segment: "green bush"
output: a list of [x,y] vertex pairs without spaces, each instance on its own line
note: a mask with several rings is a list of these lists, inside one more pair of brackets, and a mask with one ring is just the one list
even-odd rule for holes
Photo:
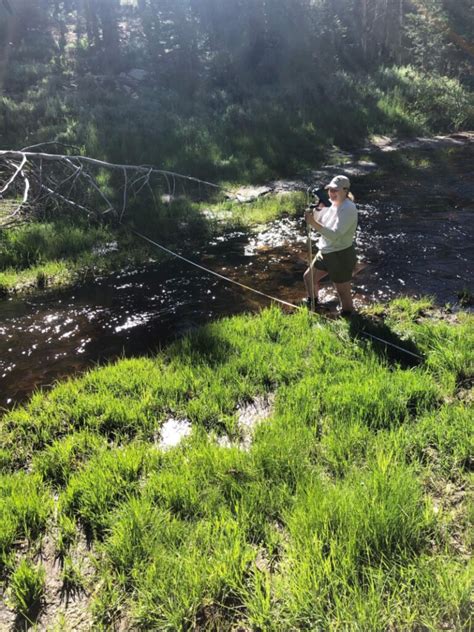
[[376,88],[380,96],[379,107],[389,121],[397,122],[397,116],[406,121],[407,131],[411,125],[412,131],[418,130],[428,132],[455,131],[472,127],[474,123],[474,101],[473,96],[457,79],[443,76],[434,72],[426,73],[412,66],[384,68],[375,77]]

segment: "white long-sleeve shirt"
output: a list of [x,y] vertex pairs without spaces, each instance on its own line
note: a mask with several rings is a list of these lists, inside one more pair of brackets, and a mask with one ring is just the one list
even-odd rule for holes
[[353,244],[358,221],[358,213],[355,204],[347,197],[338,208],[333,205],[320,211],[314,211],[314,219],[322,226],[317,229],[320,234],[318,242],[319,250],[323,253],[335,252],[346,249]]

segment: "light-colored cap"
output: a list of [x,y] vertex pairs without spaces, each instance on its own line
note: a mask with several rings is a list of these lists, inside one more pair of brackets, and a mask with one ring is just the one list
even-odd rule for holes
[[343,175],[338,175],[333,178],[329,184],[324,187],[327,189],[331,188],[344,189],[350,189],[350,179]]

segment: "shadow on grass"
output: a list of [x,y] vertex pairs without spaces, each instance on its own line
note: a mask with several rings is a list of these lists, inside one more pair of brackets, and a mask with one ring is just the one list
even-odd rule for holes
[[181,357],[184,355],[191,357],[194,362],[206,364],[210,367],[214,367],[228,361],[234,350],[231,344],[213,331],[211,327],[204,326],[190,332],[184,338],[176,340],[178,341],[166,350],[167,355],[174,355]]
[[35,629],[35,625],[39,617],[44,604],[42,601],[37,601],[30,606],[28,610],[24,613],[18,613],[15,618],[13,625],[12,632],[25,632],[26,630]]
[[401,338],[382,321],[378,319],[359,314],[355,314],[351,319],[349,329],[350,336],[355,340],[363,340],[369,342],[374,352],[381,358],[391,364],[395,364],[399,365],[403,368],[410,368],[422,365],[424,362],[424,358],[421,352],[413,341]]
[[62,585],[60,591],[60,596],[66,607],[68,607],[70,603],[83,596],[87,594],[87,592],[83,586],[79,585],[67,580],[65,580]]

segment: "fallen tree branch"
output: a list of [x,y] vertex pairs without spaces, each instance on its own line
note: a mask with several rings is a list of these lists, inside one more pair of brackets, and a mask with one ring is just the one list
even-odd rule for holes
[[[62,145],[55,141],[29,146],[22,150],[0,150],[0,166],[4,165],[4,174],[10,175],[0,191],[0,196],[6,194],[17,201],[19,194],[17,183],[21,176],[23,183],[22,200],[7,217],[13,220],[28,208],[31,213],[46,208],[49,204],[59,208],[63,204],[79,209],[90,215],[102,216],[109,213],[114,214],[119,222],[122,223],[131,197],[135,200],[144,188],[148,190],[154,205],[158,208],[155,183],[152,184],[152,177],[158,178],[158,186],[167,190],[170,200],[175,196],[177,181],[181,184],[186,195],[185,182],[197,184],[201,191],[201,185],[232,195],[229,191],[219,185],[190,176],[158,168],[151,165],[129,165],[110,163],[106,161],[79,155],[55,154],[44,152],[34,152],[29,150],[47,145]],[[107,187],[101,180],[104,171],[121,172],[123,180],[120,185],[115,177],[105,177]]]
[[21,172],[27,161],[27,159],[25,155],[20,152],[19,151],[19,156],[21,159],[21,163],[17,167],[15,172],[0,191],[0,195],[1,195],[7,191],[12,183],[15,181],[19,173]]
[[22,201],[20,203],[11,215],[12,218],[17,216],[23,206],[27,203],[29,194],[30,187],[30,183],[29,180],[23,171],[20,172],[23,178],[24,182],[24,189]]
[[80,162],[87,163],[96,166],[116,170],[124,170],[139,172],[139,171],[146,172],[151,171],[152,173],[169,176],[182,180],[204,184],[210,187],[234,195],[219,185],[193,177],[166,170],[162,170],[152,166],[146,165],[128,165],[111,163],[104,161],[84,156],[74,155],[76,156],[67,156],[58,154],[38,153],[26,152],[10,150],[0,150],[0,158],[5,157],[19,158],[24,156],[28,159],[36,159],[41,158],[45,160],[60,161],[66,158]]

